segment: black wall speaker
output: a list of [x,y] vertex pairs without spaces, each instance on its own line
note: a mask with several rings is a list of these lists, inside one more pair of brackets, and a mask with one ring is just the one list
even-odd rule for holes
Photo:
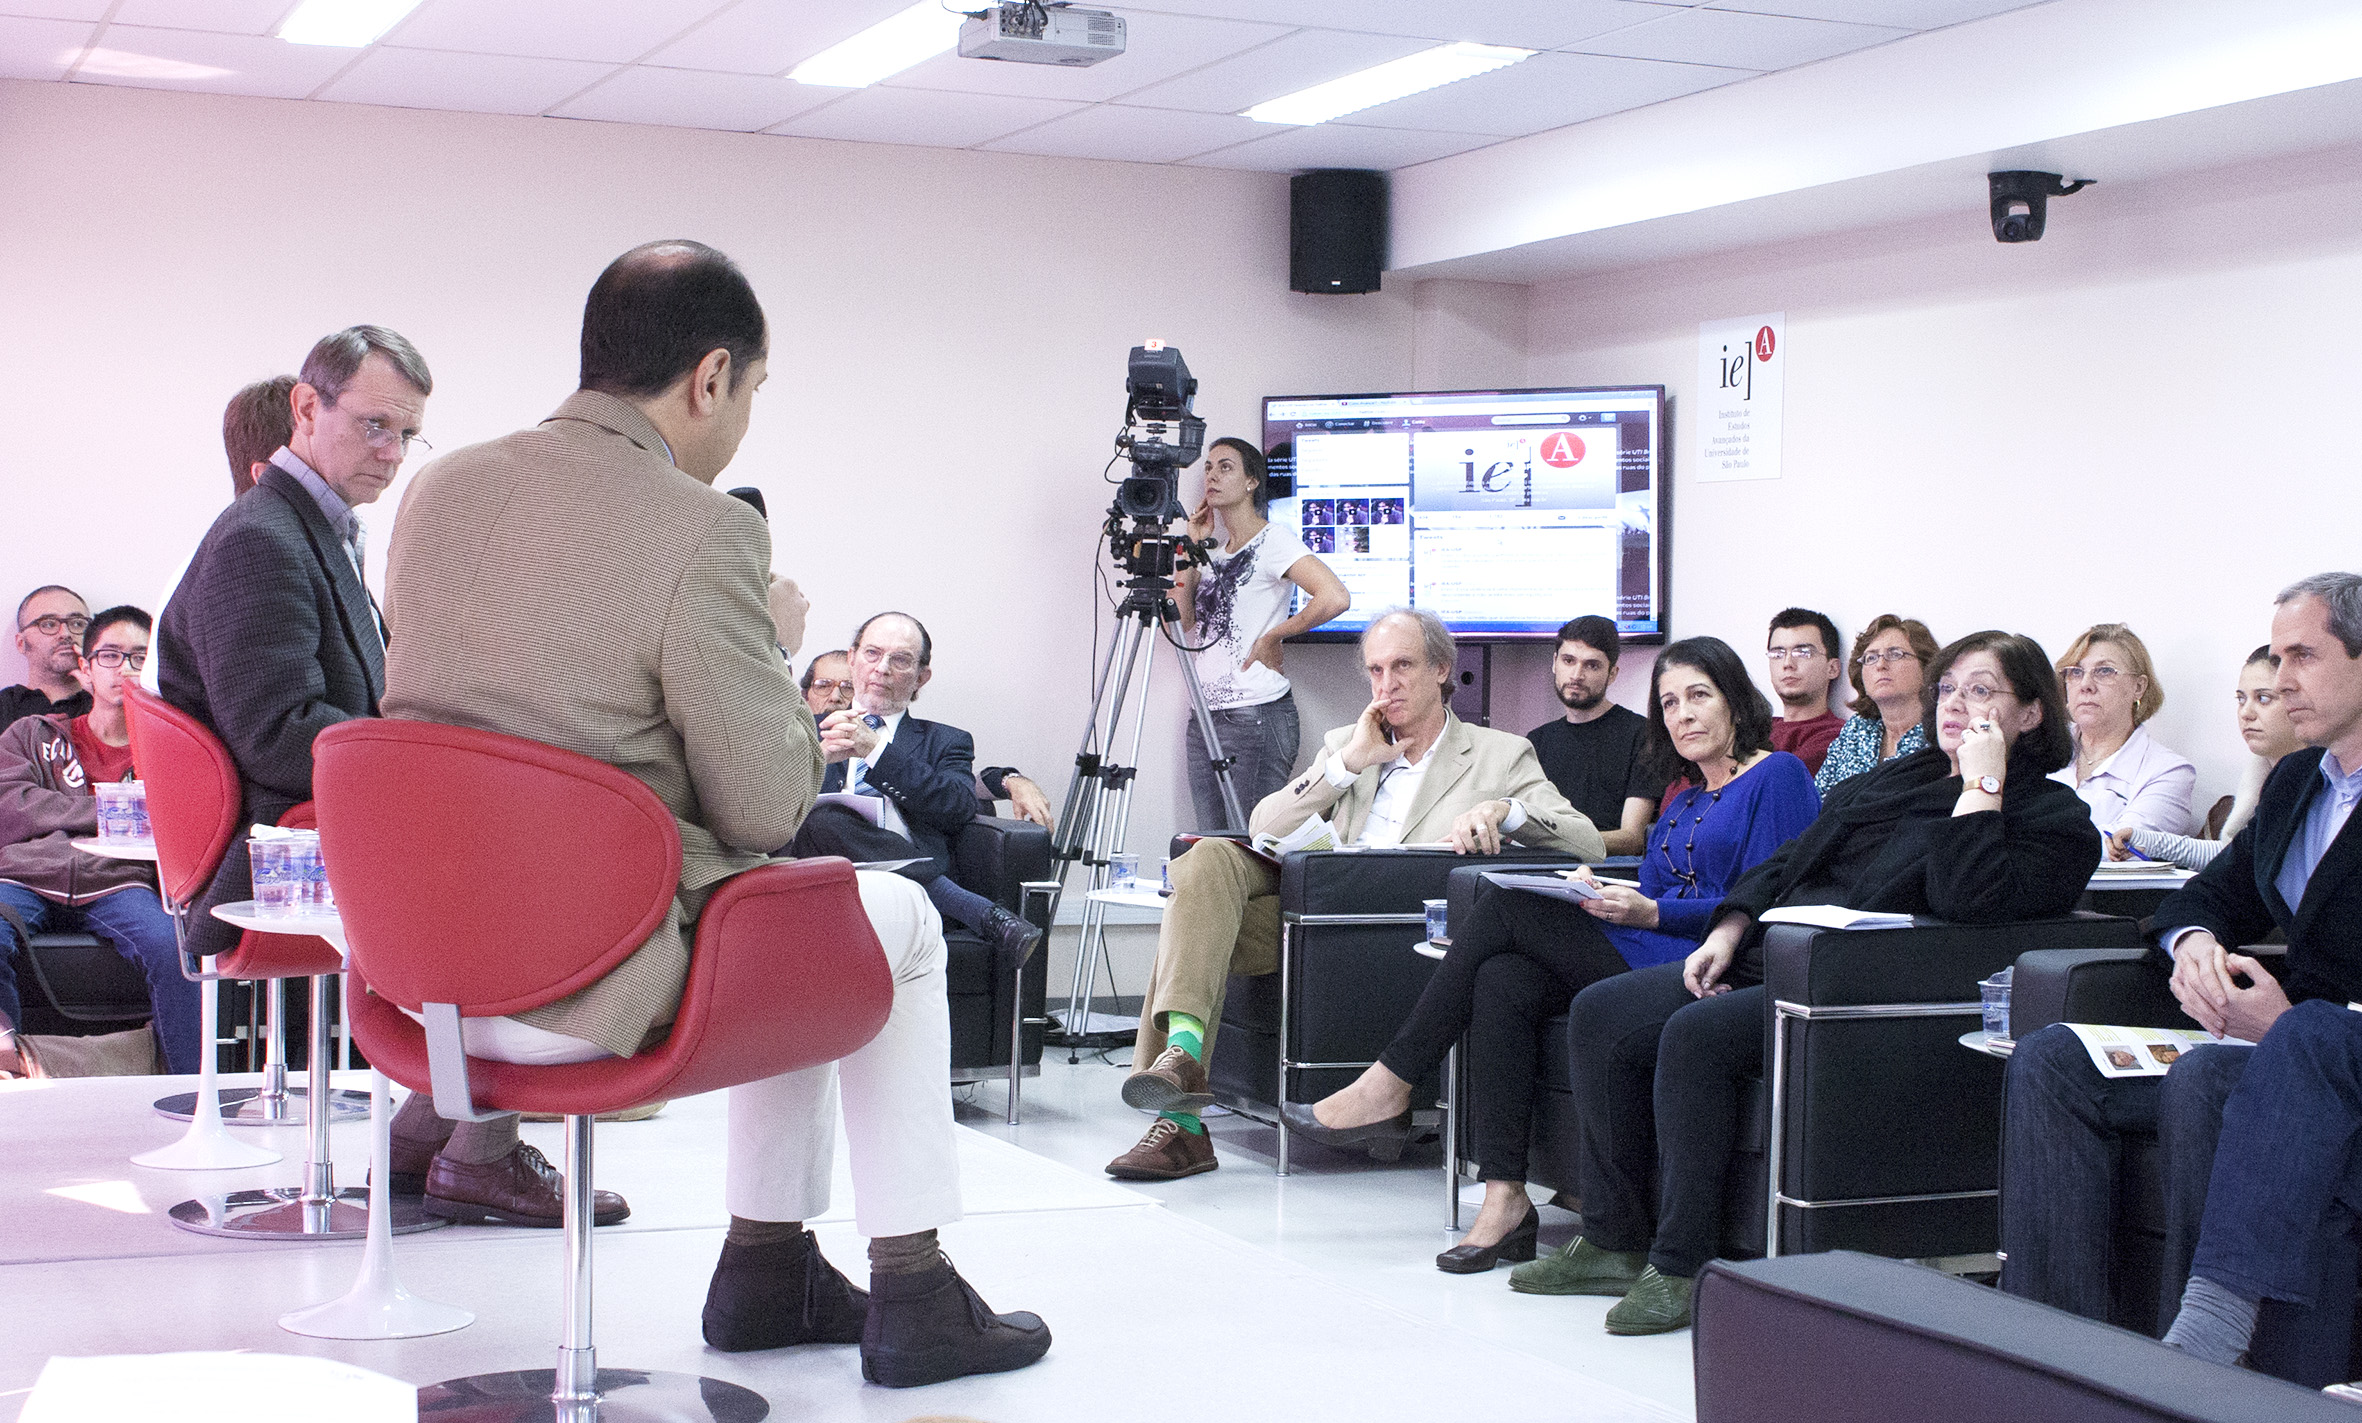
[[1388,176],[1380,171],[1335,169],[1299,173],[1291,181],[1291,290],[1317,294],[1357,294],[1378,291],[1385,262],[1388,213]]

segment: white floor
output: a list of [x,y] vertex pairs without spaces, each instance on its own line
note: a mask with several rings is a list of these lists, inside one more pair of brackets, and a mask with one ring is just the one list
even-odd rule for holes
[[[864,1385],[851,1347],[723,1356],[702,1346],[697,1313],[726,1222],[719,1185],[722,1099],[676,1102],[654,1121],[600,1127],[598,1178],[632,1201],[631,1221],[597,1233],[597,1315],[602,1364],[708,1374],[747,1385],[770,1398],[776,1418],[883,1421],[954,1412],[997,1422],[1090,1416],[1127,1420],[1479,1418],[1690,1419],[1690,1335],[1622,1341],[1599,1327],[1609,1300],[1524,1298],[1506,1289],[1506,1273],[1456,1278],[1433,1270],[1431,1256],[1448,1243],[1433,1147],[1390,1167],[1301,1147],[1290,1178],[1270,1172],[1271,1131],[1237,1118],[1214,1122],[1223,1169],[1182,1182],[1131,1190],[1099,1172],[1146,1124],[1116,1100],[1119,1071],[1054,1050],[1041,1078],[1026,1083],[1024,1124],[1003,1126],[998,1085],[969,1089],[960,1113],[967,1219],[943,1231],[945,1247],[995,1307],[1035,1309],[1057,1336],[1048,1359],[1026,1371],[905,1392]],[[453,1227],[396,1240],[396,1268],[412,1291],[475,1311],[478,1322],[452,1335],[355,1345],[305,1339],[275,1327],[281,1311],[343,1292],[358,1265],[359,1245],[279,1245],[214,1240],[174,1229],[162,1213],[187,1196],[295,1180],[303,1148],[300,1130],[240,1130],[288,1154],[284,1163],[252,1172],[168,1173],[130,1166],[128,1156],[171,1140],[179,1128],[144,1109],[175,1082],[155,1078],[0,1086],[0,1296],[11,1302],[0,1338],[0,1423],[13,1418],[49,1356],[231,1348],[325,1356],[421,1383],[464,1374],[550,1366],[556,1338],[560,1260],[556,1233]],[[860,1281],[862,1250],[840,1185],[837,1210],[815,1226],[829,1255]],[[367,1138],[359,1125],[335,1128],[340,1184],[360,1184]],[[1545,1245],[1569,1235],[1573,1217],[1545,1209]],[[527,1127],[528,1137],[556,1157],[556,1127]]]

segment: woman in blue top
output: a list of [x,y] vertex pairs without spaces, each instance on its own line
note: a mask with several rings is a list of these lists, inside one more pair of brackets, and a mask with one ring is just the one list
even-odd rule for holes
[[1539,1218],[1525,1190],[1526,1154],[1545,1023],[1562,1013],[1581,989],[1626,970],[1682,960],[1704,940],[1726,887],[1813,821],[1820,806],[1810,770],[1796,756],[1770,750],[1771,709],[1734,651],[1717,638],[1678,641],[1659,654],[1653,672],[1646,756],[1691,784],[1676,793],[1649,836],[1636,888],[1596,880],[1587,867],[1571,872],[1601,896],[1576,904],[1535,894],[1495,889],[1452,929],[1452,944],[1409,1019],[1382,1055],[1355,1083],[1312,1107],[1284,1106],[1290,1128],[1330,1144],[1398,1143],[1408,1135],[1412,1085],[1434,1070],[1463,1031],[1467,1033],[1477,1152],[1486,1201],[1461,1244],[1437,1257],[1440,1270],[1473,1274],[1535,1255]]

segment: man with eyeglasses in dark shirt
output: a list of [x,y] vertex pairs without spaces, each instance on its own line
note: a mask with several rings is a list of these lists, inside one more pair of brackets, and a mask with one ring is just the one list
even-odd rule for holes
[[83,635],[91,622],[86,604],[76,592],[60,585],[48,585],[34,590],[20,602],[16,620],[16,645],[28,665],[25,683],[0,689],[0,729],[30,715],[82,716],[92,709],[91,695],[75,678]]

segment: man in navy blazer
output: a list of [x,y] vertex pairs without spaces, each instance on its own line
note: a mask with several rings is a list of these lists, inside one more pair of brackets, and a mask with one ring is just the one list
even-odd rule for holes
[[[158,621],[159,693],[213,729],[237,764],[243,791],[242,824],[275,823],[288,808],[312,798],[312,740],[325,726],[377,713],[384,684],[385,629],[367,588],[359,508],[375,501],[391,483],[420,427],[433,378],[412,343],[386,327],[358,326],[326,336],[314,346],[290,395],[294,431],[252,488],[224,509],[203,539]],[[188,919],[188,947],[211,955],[234,948],[240,932],[211,916],[211,906],[252,897],[243,835],[234,839],[213,884]]]
[[848,653],[854,687],[853,707],[820,716],[821,748],[827,765],[821,794],[850,791],[877,799],[884,824],[874,825],[856,809],[824,802],[805,818],[788,852],[798,856],[842,855],[857,862],[922,858],[900,872],[920,883],[944,919],[965,927],[1020,963],[1036,944],[1040,932],[1005,909],[953,882],[950,839],[977,814],[973,740],[965,730],[908,715],[908,708],[931,677],[931,637],[915,617],[897,611],[875,614],[858,628]]
[[[2362,794],[2362,576],[2329,572],[2292,584],[2278,598],[2270,639],[2282,702],[2306,747],[2284,757],[2268,779],[2252,822],[2193,881],[2164,900],[2151,921],[2160,953],[2171,961],[2173,992],[2193,1021],[2217,1036],[2254,1044],[2296,1003],[2362,1001],[2362,825],[2351,815]],[[2003,1190],[2004,1289],[2102,1320],[2109,1316],[2109,1256],[2123,1136],[2155,1131],[2164,1160],[2167,1216],[2160,1329],[2173,1320],[2189,1270],[2216,1156],[2223,1107],[2254,1054],[2245,1046],[2204,1044],[2181,1055],[2163,1079],[2103,1079],[2070,1029],[2056,1024],[2021,1041],[2009,1063]],[[2240,954],[2276,930],[2286,938],[2285,957]]]

